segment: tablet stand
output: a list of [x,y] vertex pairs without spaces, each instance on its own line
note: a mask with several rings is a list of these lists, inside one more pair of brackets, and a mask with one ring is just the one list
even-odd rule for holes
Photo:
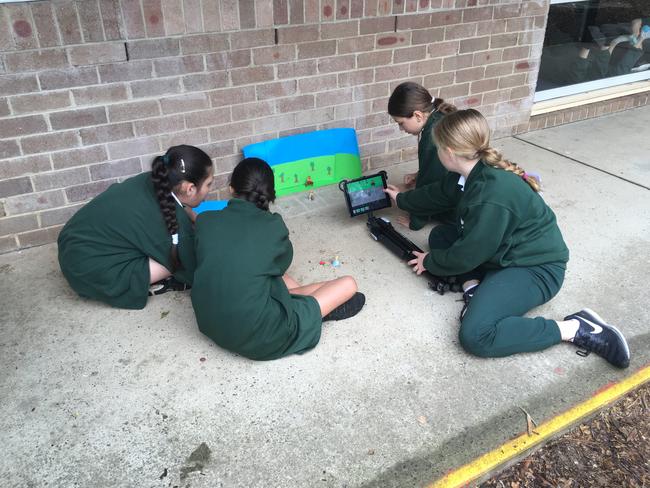
[[[401,259],[407,261],[415,258],[413,251],[423,252],[419,247],[396,230],[392,225],[389,220],[381,217],[376,217],[369,211],[367,225],[371,235],[375,240],[381,243]],[[424,272],[429,280],[429,287],[441,295],[451,289],[452,285],[447,279],[432,274],[425,270]]]

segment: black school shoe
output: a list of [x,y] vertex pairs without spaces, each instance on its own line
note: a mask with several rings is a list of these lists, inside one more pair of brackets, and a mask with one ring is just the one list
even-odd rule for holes
[[606,323],[602,318],[590,309],[585,308],[579,312],[567,316],[563,320],[577,319],[580,324],[577,332],[573,340],[575,345],[587,351],[581,355],[587,356],[591,351],[604,358],[613,365],[620,368],[626,368],[629,366],[630,354],[628,344],[620,331],[615,327]]
[[154,283],[150,285],[148,294],[149,296],[160,295],[172,291],[182,291],[191,289],[192,286],[177,280],[172,276],[171,276],[160,281]]
[[462,300],[464,303],[463,307],[460,313],[460,321],[462,322],[463,319],[468,307],[470,302],[478,288],[479,285],[475,285],[467,290],[468,291],[463,292]]
[[350,299],[330,312],[330,313],[323,317],[322,321],[329,321],[336,320],[336,321],[352,317],[358,313],[363,307],[365,303],[365,295],[357,291]]

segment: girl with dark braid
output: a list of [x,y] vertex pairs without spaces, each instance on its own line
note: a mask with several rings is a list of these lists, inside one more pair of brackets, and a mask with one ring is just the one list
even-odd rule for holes
[[293,249],[289,237],[289,232],[280,215],[269,211],[269,204],[275,200],[274,175],[267,162],[257,158],[246,158],[237,165],[232,173],[230,188],[233,197],[225,209],[217,212],[203,212],[197,217],[195,239],[197,264],[192,291],[192,302],[199,328],[202,332],[224,348],[255,360],[270,360],[311,349],[319,342],[323,320],[341,320],[359,313],[365,302],[364,294],[358,293],[355,280],[349,275],[329,281],[302,286],[286,274],[293,258]]
[[115,307],[141,310],[146,304],[148,295],[190,288],[195,265],[192,221],[195,215],[191,208],[199,205],[208,193],[213,180],[213,170],[211,158],[200,149],[192,146],[181,145],[169,148],[166,153],[153,159],[151,172],[143,173],[111,186],[79,210],[65,225],[58,238],[58,256],[61,269],[69,284],[80,296],[101,301]]
[[[398,125],[402,131],[418,137],[418,172],[404,176],[404,189],[420,188],[443,179],[447,172],[437,156],[436,149],[432,136],[432,129],[444,116],[457,110],[455,106],[446,102],[442,99],[433,97],[426,88],[414,82],[403,82],[395,88],[388,101],[388,113]],[[452,219],[453,215],[445,213],[435,215],[410,213],[409,215],[397,217],[397,222],[414,230],[419,230],[431,219],[439,221],[448,221]]]
[[629,364],[629,348],[621,332],[588,308],[569,315],[560,321],[539,317],[522,317],[528,311],[550,300],[559,290],[563,282],[569,254],[553,212],[539,195],[539,182],[516,164],[503,158],[499,152],[490,146],[490,131],[486,119],[476,110],[468,109],[447,115],[433,129],[438,155],[449,174],[439,184],[403,192],[391,184],[386,191],[401,209],[418,212],[456,210],[457,220],[454,225],[439,225],[432,230],[429,239],[430,251],[426,253],[413,252],[416,257],[408,263],[418,275],[427,270],[437,276],[455,276],[463,285],[465,306],[461,312],[460,343],[468,351],[481,357],[500,357],[516,353],[542,350],[562,341],[567,341],[589,352],[595,352],[617,367],[626,368]]

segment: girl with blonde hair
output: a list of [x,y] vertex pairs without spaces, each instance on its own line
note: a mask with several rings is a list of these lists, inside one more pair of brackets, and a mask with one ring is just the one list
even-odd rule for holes
[[463,285],[465,305],[461,313],[460,342],[468,352],[484,357],[500,357],[522,352],[538,351],[563,341],[571,342],[588,352],[595,352],[617,367],[626,368],[629,364],[629,348],[622,334],[593,311],[585,309],[557,321],[541,317],[528,318],[522,316],[533,308],[549,301],[559,290],[563,282],[569,254],[553,212],[539,195],[539,182],[516,164],[507,160],[495,149],[490,146],[490,128],[484,117],[477,110],[467,109],[447,115],[433,128],[439,158],[449,173],[440,183],[405,192],[390,184],[386,191],[402,210],[420,213],[456,210],[456,224],[435,226],[429,237],[430,252],[413,254],[417,257],[408,263],[418,275],[427,270],[437,276],[455,276]]

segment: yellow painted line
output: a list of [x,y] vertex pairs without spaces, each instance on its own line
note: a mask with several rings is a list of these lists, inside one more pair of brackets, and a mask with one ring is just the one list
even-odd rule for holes
[[619,382],[608,385],[601,389],[589,399],[578,405],[540,425],[535,430],[539,435],[533,434],[529,436],[525,433],[467,464],[449,473],[445,476],[432,484],[428,488],[452,488],[463,487],[514,458],[521,455],[526,451],[564,430],[581,419],[590,415],[646,382],[650,380],[650,364],[645,366],[631,376]]

